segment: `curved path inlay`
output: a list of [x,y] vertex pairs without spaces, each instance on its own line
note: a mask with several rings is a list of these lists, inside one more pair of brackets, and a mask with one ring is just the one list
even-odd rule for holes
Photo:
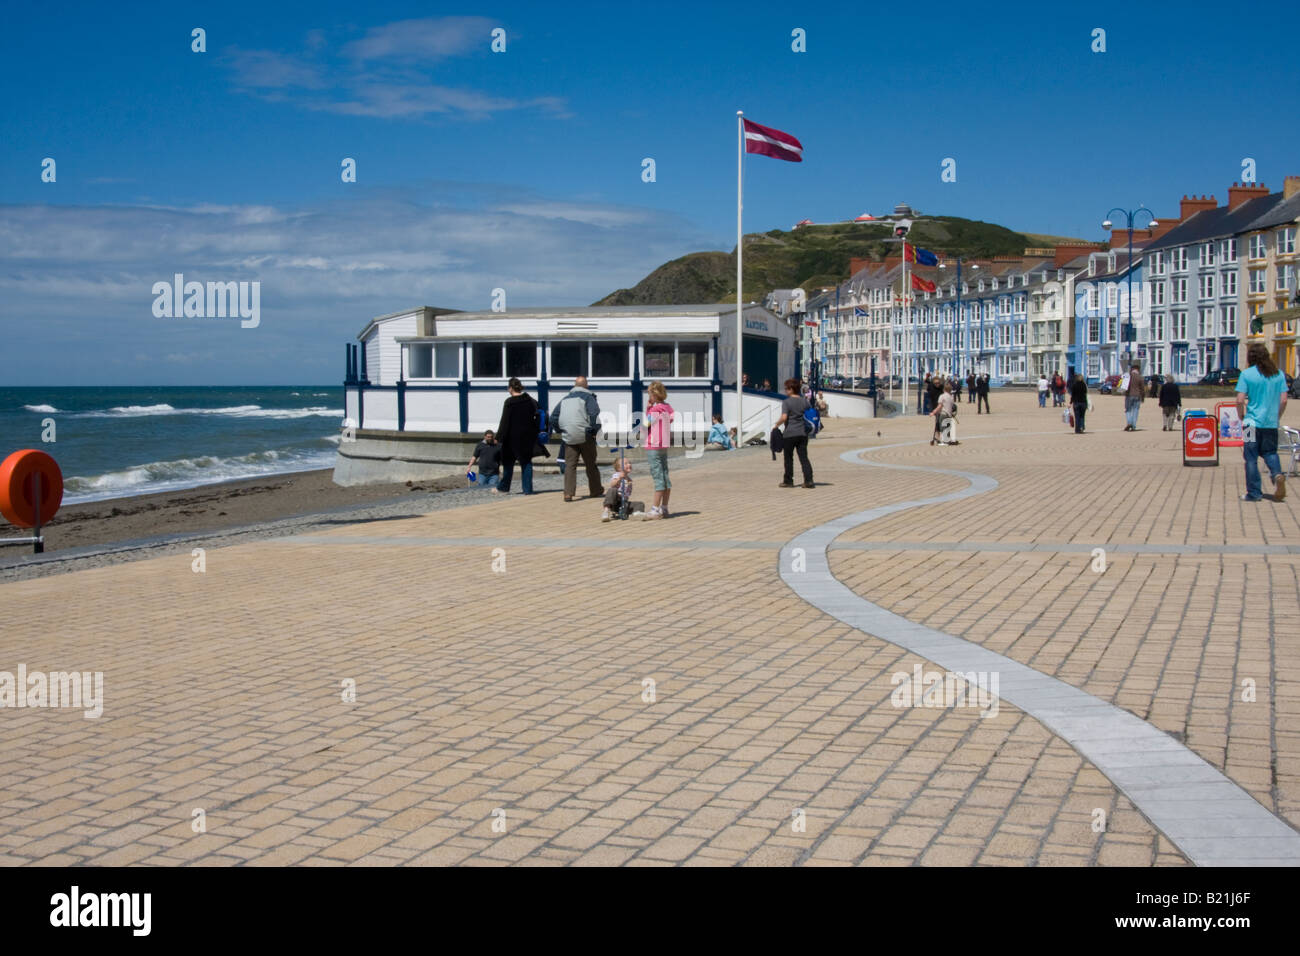
[[[910,442],[846,451],[840,459],[858,465],[952,475],[970,482],[966,488],[943,495],[895,503],[850,514],[805,531],[782,547],[778,569],[783,580],[804,599],[845,624],[925,658],[953,673],[998,674],[998,697],[1021,709],[1066,741],[1113,782],[1158,830],[1197,865],[1300,865],[1300,834],[1200,756],[1139,717],[1066,683],[964,639],[908,620],[863,598],[838,581],[830,571],[826,551],[842,533],[900,511],[977,496],[999,487],[997,481],[987,475],[933,467],[901,465],[865,460],[862,454],[922,443]],[[794,549],[802,549],[803,571],[793,571]]]

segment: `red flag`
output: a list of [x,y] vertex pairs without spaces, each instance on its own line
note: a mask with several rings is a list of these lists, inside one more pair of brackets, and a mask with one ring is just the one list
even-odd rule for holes
[[936,284],[920,277],[912,272],[911,277],[912,290],[927,292],[931,293],[936,291]]
[[762,154],[774,158],[795,162],[802,162],[802,145],[796,138],[784,132],[754,123],[747,119],[743,119],[743,123],[746,152]]

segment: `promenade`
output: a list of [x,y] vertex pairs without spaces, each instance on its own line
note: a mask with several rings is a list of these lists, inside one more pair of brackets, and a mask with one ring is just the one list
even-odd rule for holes
[[[1154,402],[1144,404],[1138,433],[1125,434],[1121,399],[1095,395],[1089,433],[1077,437],[1029,393],[994,393],[989,417],[962,402],[959,447],[930,447],[930,420],[914,416],[853,424],[833,418],[811,449],[818,487],[785,489],[766,448],[719,454],[675,474],[670,521],[600,523],[600,502],[540,494],[208,550],[198,574],[189,552],[0,585],[0,671],[103,671],[103,716],[85,720],[80,709],[0,709],[0,864],[120,864],[1079,865],[1300,864],[1300,539],[1295,498],[1246,503],[1239,449],[1225,449],[1220,468],[1182,468],[1177,434],[1162,432]],[[949,670],[991,675],[961,700],[898,701],[918,675]],[[635,497],[650,496],[644,470]]]

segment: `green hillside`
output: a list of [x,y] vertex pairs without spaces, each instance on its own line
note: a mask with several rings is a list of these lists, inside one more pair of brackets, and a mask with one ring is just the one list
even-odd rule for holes
[[[879,259],[898,252],[899,243],[883,241],[893,237],[890,224],[844,223],[808,226],[792,231],[777,230],[745,236],[744,276],[746,299],[760,300],[772,289],[801,287],[810,290],[847,280],[851,258]],[[615,291],[594,305],[667,305],[735,301],[735,251],[696,252],[660,266],[633,287]],[[1026,235],[995,224],[953,217],[931,217],[914,225],[909,240],[936,253],[974,257],[1022,254],[1027,247],[1037,245]]]

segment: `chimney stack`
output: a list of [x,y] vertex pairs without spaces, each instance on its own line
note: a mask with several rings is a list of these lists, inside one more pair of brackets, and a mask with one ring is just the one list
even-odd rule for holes
[[1189,197],[1184,195],[1180,203],[1180,211],[1179,216],[1180,222],[1201,211],[1215,209],[1218,201],[1212,196],[1207,199],[1203,194],[1199,199],[1195,196]]
[[1284,182],[1284,187],[1283,189],[1284,199],[1289,199],[1300,192],[1300,176],[1286,176]]
[[1235,183],[1229,189],[1229,210],[1234,210],[1246,202],[1256,198],[1268,195],[1268,188],[1263,184],[1252,185]]

